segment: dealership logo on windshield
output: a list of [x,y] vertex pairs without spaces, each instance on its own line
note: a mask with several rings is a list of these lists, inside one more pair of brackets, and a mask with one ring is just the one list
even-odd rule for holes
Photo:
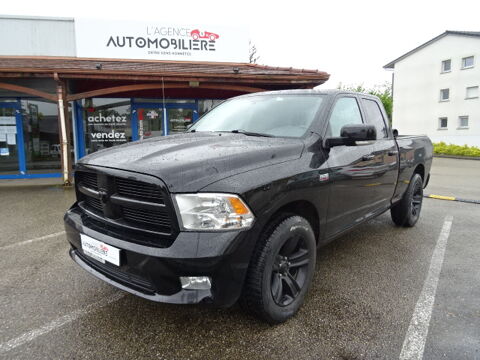
[[194,52],[206,52],[215,51],[216,42],[221,36],[215,33],[198,29],[191,30],[187,28],[165,27],[147,26],[145,36],[110,36],[105,47],[114,48],[131,48],[146,49],[149,54],[176,55],[184,55],[189,56]]

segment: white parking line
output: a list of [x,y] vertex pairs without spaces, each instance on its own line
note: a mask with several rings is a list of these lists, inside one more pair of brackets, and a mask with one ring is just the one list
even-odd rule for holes
[[85,308],[76,310],[71,313],[54,320],[39,328],[29,331],[18,337],[10,340],[4,343],[0,344],[0,355],[1,355],[35,339],[40,336],[44,335],[65,325],[89,313],[101,308],[118,300],[125,296],[127,294],[122,292],[117,292],[111,296],[103,299],[95,303],[86,306]]
[[60,231],[62,232],[59,232],[51,234],[36,238],[27,240],[12,244],[0,247],[0,250],[3,250],[13,248],[18,246],[22,246],[34,242],[51,238],[66,234],[65,233],[65,231]]
[[403,345],[399,360],[418,360],[422,359],[429,328],[430,321],[436,293],[437,286],[444,259],[445,251],[453,220],[453,216],[446,216],[432,256],[429,270],[420,295],[416,305]]

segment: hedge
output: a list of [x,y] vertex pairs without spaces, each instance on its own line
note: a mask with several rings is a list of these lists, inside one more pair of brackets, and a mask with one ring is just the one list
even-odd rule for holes
[[480,157],[480,148],[473,146],[469,146],[465,145],[463,146],[451,144],[447,144],[443,142],[434,143],[434,154],[450,155],[459,156],[476,157]]

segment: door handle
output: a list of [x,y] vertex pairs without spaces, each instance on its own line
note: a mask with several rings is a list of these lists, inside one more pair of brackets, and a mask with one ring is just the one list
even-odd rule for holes
[[372,154],[368,154],[370,155],[366,155],[362,156],[362,160],[364,161],[368,161],[373,160],[375,156]]
[[393,156],[398,154],[398,151],[388,151],[388,156]]

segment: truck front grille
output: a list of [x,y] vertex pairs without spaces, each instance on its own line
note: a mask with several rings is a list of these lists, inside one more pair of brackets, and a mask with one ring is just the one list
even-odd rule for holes
[[116,178],[115,181],[117,189],[118,194],[138,199],[145,200],[157,203],[164,203],[163,195],[160,189],[155,185],[133,180],[121,178]]
[[[117,232],[121,232],[127,240],[151,246],[164,247],[172,243],[178,231],[174,209],[165,187],[161,181],[154,177],[117,170],[108,170],[94,171],[89,168],[88,170],[77,170],[75,176],[78,205],[83,211],[85,215],[105,224],[105,233],[111,232],[112,228],[118,228]],[[143,236],[136,236],[141,232]],[[149,241],[144,241],[147,236]]]
[[77,183],[81,183],[85,186],[94,190],[98,190],[97,175],[96,173],[84,172],[79,172],[76,176]]
[[135,222],[137,222],[149,224],[153,224],[161,227],[165,227],[170,226],[170,221],[168,217],[164,212],[160,211],[149,210],[149,211],[141,209],[136,209],[125,207],[123,207],[123,217],[128,220]]
[[86,203],[90,207],[100,212],[103,212],[103,209],[101,201],[93,197],[88,197],[88,195],[85,199]]

